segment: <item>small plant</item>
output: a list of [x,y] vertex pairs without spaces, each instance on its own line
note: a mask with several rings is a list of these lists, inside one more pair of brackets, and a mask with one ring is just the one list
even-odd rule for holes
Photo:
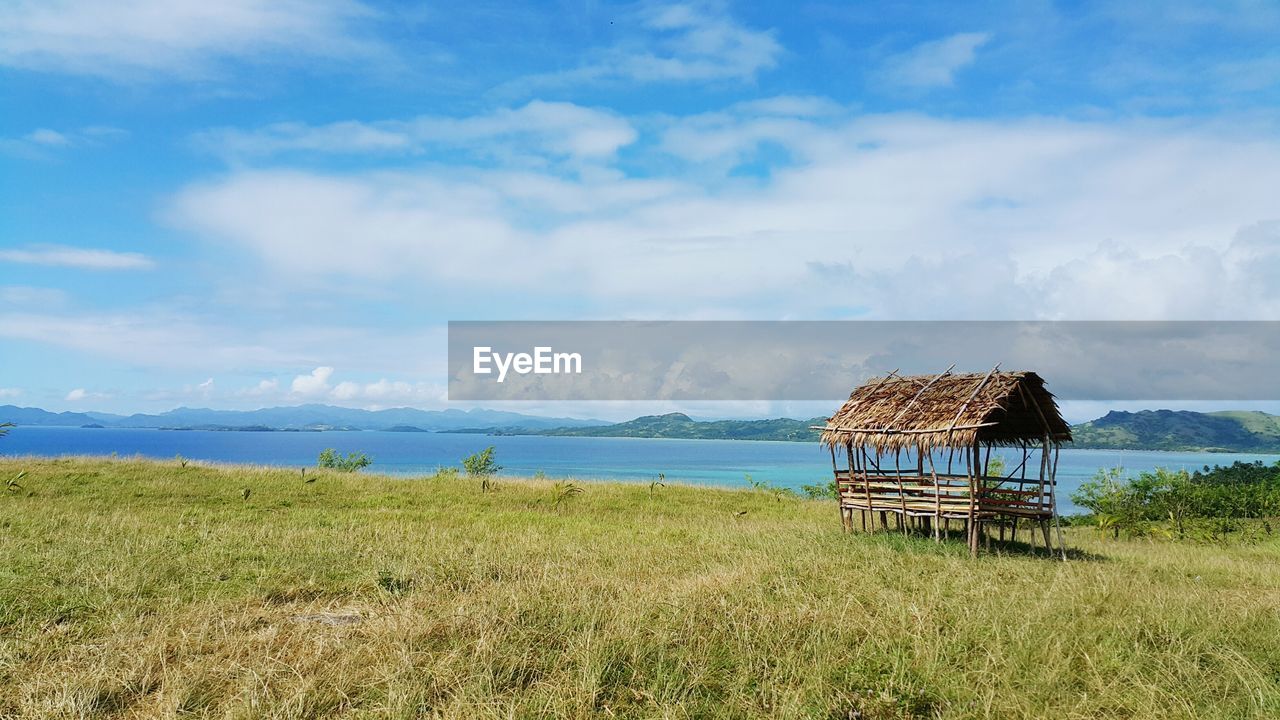
[[469,477],[480,478],[482,492],[487,492],[493,488],[492,476],[502,469],[502,466],[497,464],[494,458],[495,446],[489,446],[483,450],[463,458],[461,462]]
[[456,480],[460,474],[458,468],[452,466],[442,467],[437,468],[433,476],[433,479],[447,481]]
[[15,424],[11,422],[0,423],[0,437],[6,436],[11,428],[15,427]]
[[247,487],[241,489],[241,496],[243,500],[247,501],[250,497],[252,493],[252,489]]
[[414,581],[410,578],[397,575],[386,569],[378,571],[377,583],[380,588],[389,593],[395,595],[400,595],[412,589],[414,585]]
[[554,499],[554,505],[558,509],[572,497],[583,493],[584,491],[581,487],[572,482],[556,482],[553,489]]
[[789,489],[770,485],[767,481],[761,480],[756,480],[748,473],[744,475],[747,484],[755,490],[766,493],[771,494],[776,501],[780,502],[785,498],[794,497],[795,493]]
[[548,479],[548,475],[542,470],[538,470],[533,474],[533,479],[539,481],[544,481]]
[[179,467],[183,469],[187,468],[189,461],[180,454],[176,454],[174,460],[181,466]]
[[26,471],[21,471],[15,476],[6,481],[6,489],[10,492],[16,492],[25,488],[17,482],[27,475]]
[[356,472],[372,464],[372,459],[362,452],[351,452],[344,457],[332,448],[327,448],[320,453],[318,460],[318,467],[337,470],[343,472]]
[[665,487],[665,473],[658,473],[657,479],[653,481],[649,484],[649,491],[650,495],[654,495],[657,489]]
[[802,485],[801,490],[808,499],[834,499],[838,496],[836,481],[833,479],[826,484]]

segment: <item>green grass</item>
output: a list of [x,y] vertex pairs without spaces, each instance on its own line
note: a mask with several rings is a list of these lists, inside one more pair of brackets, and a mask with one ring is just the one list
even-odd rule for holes
[[488,494],[466,478],[413,480],[324,472],[305,485],[298,472],[134,461],[13,459],[0,462],[0,479],[26,471],[21,490],[0,494],[0,717],[461,718],[557,717],[1074,718],[1275,718],[1280,712],[1280,543],[1216,545],[1104,540],[1088,529],[1068,529],[1068,542],[1084,557],[1067,563],[1013,553],[970,560],[962,544],[881,535],[842,534],[832,502],[776,499],[762,492],[594,483],[557,504],[553,482],[503,480]]

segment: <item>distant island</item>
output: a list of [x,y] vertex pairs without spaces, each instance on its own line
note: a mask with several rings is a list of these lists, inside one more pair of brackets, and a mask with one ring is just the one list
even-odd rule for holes
[[[1073,426],[1074,447],[1086,449],[1132,449],[1139,450],[1280,453],[1280,416],[1250,411],[1229,411],[1209,413],[1185,411],[1158,410],[1135,412],[1114,411],[1099,419]],[[605,426],[557,428],[538,430],[509,427],[484,429],[472,428],[456,431],[474,433],[585,437],[617,437],[754,440],[816,442],[819,433],[810,426],[826,424],[826,417],[803,420],[788,419],[696,421],[681,412],[645,417]]]
[[824,424],[827,419],[822,417],[803,420],[784,418],[757,420],[731,420],[697,421],[682,413],[670,413],[661,415],[645,416],[617,424],[595,427],[560,428],[519,433],[537,435],[584,437],[614,437],[753,440],[774,441],[817,442],[819,433],[810,426]]
[[1280,453],[1280,416],[1254,411],[1227,411],[1207,413],[1188,411],[1156,410],[1135,412],[1113,411],[1099,419],[1073,426],[1074,448],[1230,452]]
[[181,407],[161,413],[124,415],[98,412],[52,412],[39,408],[0,404],[0,422],[12,422],[19,426],[39,426],[129,428],[180,430],[272,431],[380,430],[403,432],[430,432],[468,428],[520,427],[526,429],[543,429],[610,424],[605,421],[564,417],[543,417],[506,411],[479,409],[422,410],[408,407],[368,410],[320,404],[307,404],[246,410],[222,410]]
[[[99,413],[49,412],[42,409],[0,405],[0,420],[22,425],[100,428],[148,428],[166,430],[206,430],[252,432],[311,432],[343,430],[577,437],[609,437],[816,442],[819,434],[812,426],[825,424],[826,417],[804,419],[780,418],[756,420],[696,420],[682,413],[643,416],[617,423],[588,419],[545,417],[485,409],[429,411],[407,408],[372,411],[323,405],[309,405],[240,411],[181,408],[153,415],[140,414],[128,416]],[[1280,453],[1280,416],[1254,411],[1206,412],[1159,410],[1136,412],[1113,411],[1100,418],[1073,426],[1075,449],[1122,449],[1200,452]]]

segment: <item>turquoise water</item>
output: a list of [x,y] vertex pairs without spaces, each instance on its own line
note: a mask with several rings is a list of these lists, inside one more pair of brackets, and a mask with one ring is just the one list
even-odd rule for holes
[[[93,429],[50,427],[17,427],[0,441],[0,455],[140,455],[165,459],[180,455],[195,460],[289,466],[311,466],[322,449],[332,446],[342,452],[363,451],[374,459],[373,471],[403,475],[428,474],[440,466],[457,465],[460,458],[491,444],[497,447],[496,456],[506,475],[530,475],[540,471],[553,478],[633,480],[647,482],[663,472],[669,482],[744,487],[744,475],[789,488],[826,482],[830,479],[830,457],[817,443],[763,442],[758,441],[504,436],[366,431],[276,432],[169,431],[145,429]],[[1069,500],[1070,493],[1099,469],[1120,466],[1135,472],[1162,468],[1195,470],[1205,465],[1257,460],[1276,462],[1280,456],[1267,455],[1063,449],[1058,469],[1060,507],[1065,514],[1075,510]]]

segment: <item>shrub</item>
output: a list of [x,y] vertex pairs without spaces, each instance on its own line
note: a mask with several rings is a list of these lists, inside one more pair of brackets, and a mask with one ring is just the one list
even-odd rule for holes
[[461,462],[468,475],[481,480],[481,488],[485,493],[493,487],[492,476],[501,470],[502,466],[497,464],[494,458],[495,449],[493,445],[483,450],[463,458]]
[[1179,536],[1185,536],[1189,521],[1197,519],[1212,520],[1212,534],[1216,537],[1240,528],[1240,520],[1271,517],[1280,512],[1280,464],[1246,463],[1237,462],[1230,466],[1206,468],[1193,474],[1161,468],[1125,479],[1120,468],[1100,472],[1091,480],[1083,484],[1071,497],[1075,503],[1090,510],[1094,524],[1118,537],[1121,530],[1133,535],[1148,530],[1150,523],[1168,521]]
[[584,491],[581,487],[572,482],[564,481],[560,482],[556,482],[553,489],[554,506],[559,509],[572,497],[583,493]]
[[337,470],[343,472],[355,472],[371,465],[372,461],[364,452],[351,452],[344,457],[332,448],[327,448],[320,453],[318,460],[318,467]]
[[833,499],[837,497],[837,490],[836,481],[833,479],[825,484],[805,485],[801,485],[801,490],[808,499]]

